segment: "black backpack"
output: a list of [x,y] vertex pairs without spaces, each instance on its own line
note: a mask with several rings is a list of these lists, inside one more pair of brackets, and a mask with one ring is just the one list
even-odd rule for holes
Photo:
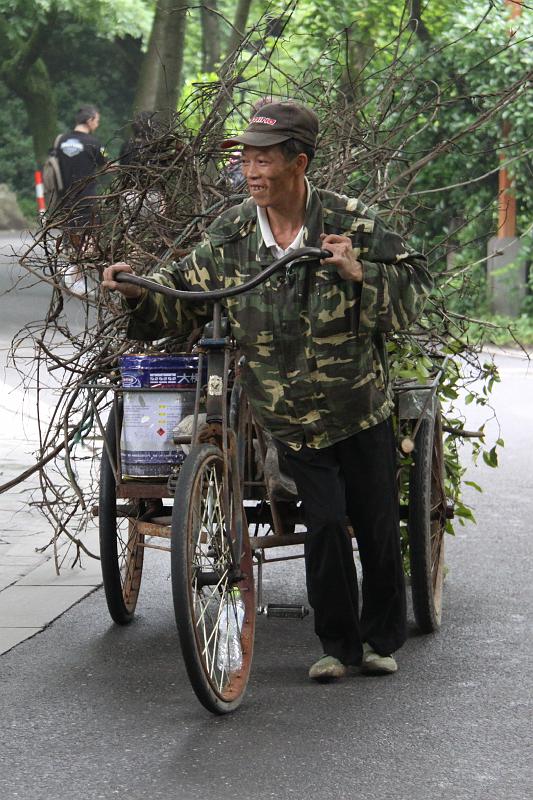
[[63,193],[64,186],[58,155],[58,145],[61,138],[61,134],[56,137],[53,145],[43,166],[42,173],[47,214],[52,212],[59,202]]

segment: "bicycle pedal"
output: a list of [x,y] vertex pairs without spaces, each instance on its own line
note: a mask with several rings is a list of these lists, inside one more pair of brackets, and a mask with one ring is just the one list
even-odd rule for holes
[[279,604],[268,604],[267,606],[263,606],[259,611],[267,617],[293,619],[302,619],[309,614],[309,609],[305,606],[301,605]]

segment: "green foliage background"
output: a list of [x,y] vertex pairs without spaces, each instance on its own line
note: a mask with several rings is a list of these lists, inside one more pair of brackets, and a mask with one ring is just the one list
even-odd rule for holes
[[[306,87],[306,100],[319,99],[325,82],[331,87],[331,103],[350,73],[359,125],[372,130],[367,145],[394,143],[394,125],[402,131],[396,142],[411,136],[404,155],[411,162],[463,130],[504,89],[533,67],[531,9],[525,4],[509,48],[508,6],[503,2],[439,0],[423,4],[423,30],[417,35],[408,25],[408,2],[328,0],[318,3],[307,0],[253,0],[249,22],[249,45],[241,62],[243,82],[237,100],[247,112],[256,98],[264,94],[292,96],[295,84]],[[479,265],[470,268],[464,280],[449,282],[444,288],[455,311],[476,316],[487,314],[485,270],[486,241],[497,229],[498,153],[509,159],[518,199],[518,235],[530,236],[533,205],[531,150],[533,104],[522,101],[514,104],[424,167],[411,187],[411,236],[428,254],[434,271],[444,271],[451,232],[457,249],[456,262]],[[154,0],[98,0],[88,5],[80,0],[0,0],[0,19],[11,39],[27,36],[35,21],[54,9],[57,15],[42,55],[54,84],[58,108],[58,131],[69,129],[75,109],[84,103],[97,103],[103,112],[99,135],[111,157],[116,157],[130,119],[133,97],[154,11]],[[28,217],[36,220],[33,181],[34,159],[24,105],[0,82],[0,180],[14,188]],[[218,74],[201,74],[202,36],[199,7],[190,3],[184,60],[182,103],[189,104],[199,85],[218,81]],[[344,187],[346,192],[369,194],[368,168],[353,171]],[[405,76],[403,85],[418,112],[403,129],[406,110],[393,111],[401,99],[401,82],[394,85],[394,76]],[[220,36],[227,42],[235,3],[219,0]],[[506,118],[512,123],[512,143],[502,141],[501,126]],[[522,327],[527,329],[533,302],[529,295],[524,306]],[[199,128],[204,118],[201,107],[186,122]],[[264,19],[273,21],[272,32],[283,32],[279,41],[265,33]],[[428,110],[439,93],[441,103],[438,114],[430,120]],[[253,33],[253,25],[262,19],[262,28]],[[235,127],[242,125],[242,117],[235,120]]]

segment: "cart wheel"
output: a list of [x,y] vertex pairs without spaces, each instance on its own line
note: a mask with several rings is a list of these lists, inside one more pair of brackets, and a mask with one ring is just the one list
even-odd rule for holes
[[[255,620],[255,599],[251,550],[242,506],[236,509],[232,499],[235,495],[231,483],[226,486],[222,452],[213,445],[201,445],[192,448],[179,473],[172,518],[171,559],[172,586],[175,614],[183,656],[192,686],[200,702],[211,712],[222,714],[233,711],[240,704],[246,688],[252,661]],[[242,667],[233,671],[222,663],[218,651],[221,613],[231,613],[235,606],[234,585],[239,588],[245,609],[241,632]],[[224,530],[231,530],[232,536],[236,535],[237,523],[242,524],[242,557],[240,566],[243,577],[237,584],[230,579],[232,566],[229,543]],[[231,519],[227,520],[224,508],[224,494],[228,490]]]
[[[109,612],[113,620],[119,624],[128,624],[133,618],[141,582],[144,551],[143,545],[144,535],[137,533],[135,518],[143,512],[140,504],[134,517],[123,517],[117,516],[116,482],[112,466],[105,447],[102,454],[100,470],[99,514],[99,530],[101,563],[103,582]],[[111,410],[106,429],[106,437],[112,449],[116,440],[116,422],[114,410]],[[122,404],[118,406],[118,425],[122,423]]]
[[421,633],[431,633],[438,629],[441,622],[444,569],[444,537],[446,518],[446,499],[444,487],[444,468],[442,434],[440,410],[437,410],[434,420],[423,419],[415,440],[414,463],[411,467],[409,485],[409,512],[408,523],[412,595],[415,618]]

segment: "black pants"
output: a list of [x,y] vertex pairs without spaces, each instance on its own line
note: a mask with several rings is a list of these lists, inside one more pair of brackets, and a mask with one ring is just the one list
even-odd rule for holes
[[[292,450],[285,444],[277,442],[281,457],[290,470],[302,501],[308,533],[305,549],[306,578],[309,601],[315,616],[315,630],[321,641],[325,653],[336,657],[346,664],[358,664],[361,660],[363,642],[368,642],[380,655],[388,655],[400,647],[406,639],[406,610],[405,587],[400,546],[395,447],[391,421],[389,419],[329,447],[318,450],[305,446],[299,451]],[[362,568],[362,608],[360,618],[357,578],[351,543],[346,525],[347,516],[355,531]]]

